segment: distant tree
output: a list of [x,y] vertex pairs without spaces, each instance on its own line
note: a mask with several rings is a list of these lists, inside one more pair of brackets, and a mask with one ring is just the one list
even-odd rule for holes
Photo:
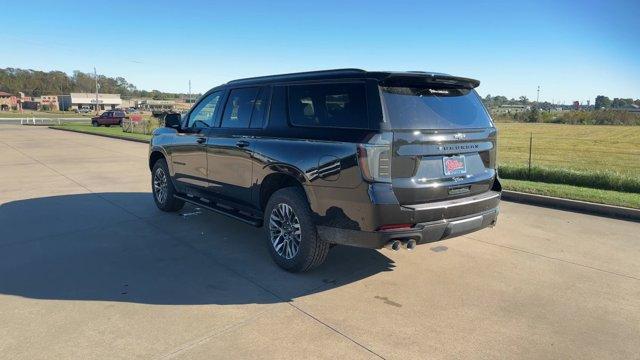
[[595,100],[595,104],[594,105],[595,109],[599,109],[608,108],[611,106],[611,100],[607,97],[603,95],[598,95]]
[[527,105],[529,103],[529,99],[525,96],[524,95],[519,97],[518,102],[523,105]]
[[508,100],[505,96],[501,96],[497,95],[499,96],[494,96],[492,99],[494,106],[498,107],[507,103],[508,101]]
[[[60,71],[54,71],[46,72],[27,69],[10,68],[0,69],[0,91],[16,94],[22,92],[29,96],[55,95],[66,94],[73,92],[87,92],[91,93],[95,92],[95,78],[93,74],[80,72],[76,70],[70,75]],[[154,97],[159,99],[172,98],[177,98],[186,94],[163,93],[165,92],[156,91],[152,93],[145,90],[139,90],[132,84],[128,83],[126,79],[122,77],[111,78],[100,74],[98,81],[100,92],[107,93],[116,93],[127,99],[134,97]]]
[[611,105],[612,108],[620,108],[628,106],[627,100],[626,99],[618,98],[614,98]]
[[540,114],[539,110],[537,106],[533,106],[528,112],[526,120],[529,122],[533,123],[535,122],[539,122],[540,118]]

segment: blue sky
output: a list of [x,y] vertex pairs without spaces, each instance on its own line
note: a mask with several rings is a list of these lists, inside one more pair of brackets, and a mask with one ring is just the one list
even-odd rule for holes
[[535,100],[536,86],[541,85],[541,100],[564,102],[593,100],[598,95],[640,98],[640,1],[529,1],[433,1],[237,1],[213,2],[183,0],[179,2],[146,1],[50,2],[31,1],[20,5],[18,11],[3,14],[0,38],[0,67],[16,67],[42,70],[91,71],[95,65],[101,74],[124,77],[141,89],[186,92],[189,78],[196,93],[235,78],[329,68],[356,67],[371,70],[419,70],[443,72],[481,79],[480,93],[513,97],[524,95]]

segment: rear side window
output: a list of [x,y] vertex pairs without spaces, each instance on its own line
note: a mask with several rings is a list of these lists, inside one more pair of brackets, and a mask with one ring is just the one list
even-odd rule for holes
[[298,126],[352,128],[368,128],[368,121],[366,107],[366,91],[364,83],[342,83],[338,84],[326,84],[298,85],[290,86],[288,92],[289,116],[292,124]]
[[114,113],[114,117],[125,117],[125,113],[121,111],[118,111]]
[[258,94],[260,88],[256,87],[248,88],[235,89],[230,92],[225,108],[221,126],[225,128],[248,128],[250,123],[254,103]]
[[260,91],[258,97],[254,103],[252,115],[251,117],[250,128],[262,128],[264,124],[264,120],[266,115],[269,103],[269,100],[271,89],[270,87],[263,87]]
[[386,119],[394,129],[446,129],[481,128],[492,127],[492,123],[475,91],[469,89],[455,88],[451,89],[420,87],[381,87],[382,95],[386,110]]

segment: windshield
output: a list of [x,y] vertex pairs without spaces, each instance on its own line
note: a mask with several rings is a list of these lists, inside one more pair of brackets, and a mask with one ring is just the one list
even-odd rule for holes
[[476,93],[470,89],[449,89],[433,87],[381,87],[383,100],[386,108],[386,119],[393,129],[450,129],[473,128],[484,128],[493,126],[490,119]]

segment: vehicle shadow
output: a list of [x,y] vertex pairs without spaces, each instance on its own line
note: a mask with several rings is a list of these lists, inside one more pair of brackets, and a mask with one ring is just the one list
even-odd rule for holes
[[393,261],[377,251],[338,246],[331,250],[327,262],[319,268],[305,274],[292,274],[278,268],[270,259],[263,231],[224,216],[187,206],[178,213],[163,213],[156,209],[150,193],[95,193],[67,195],[14,201],[0,205],[0,294],[39,299],[66,300],[114,301],[151,304],[238,304],[286,302],[295,298],[336,288],[393,269]]

